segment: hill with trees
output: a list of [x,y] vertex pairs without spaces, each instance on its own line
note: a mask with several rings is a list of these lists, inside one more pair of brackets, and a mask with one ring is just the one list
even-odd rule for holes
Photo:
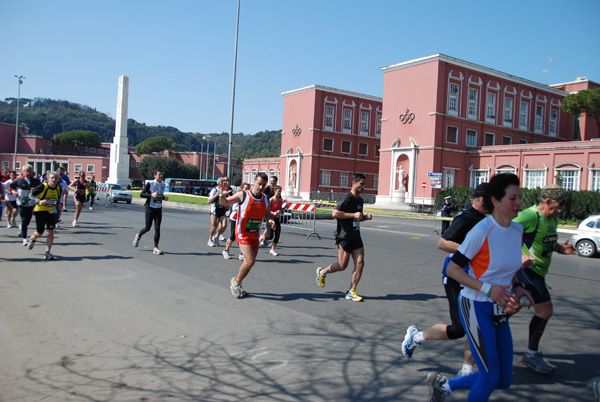
[[[54,100],[46,98],[20,99],[19,122],[24,124],[29,128],[29,132],[47,138],[53,138],[55,134],[71,131],[89,131],[97,133],[100,137],[102,142],[112,142],[115,129],[115,120],[104,113],[98,111],[94,108],[64,100]],[[197,151],[206,150],[210,142],[211,152],[216,143],[216,152],[223,155],[227,155],[228,149],[228,133],[195,133],[183,132],[172,126],[149,126],[144,123],[140,123],[132,119],[128,119],[128,140],[130,146],[135,146],[149,138],[161,136],[169,138],[178,145],[178,151]],[[252,135],[247,135],[239,133],[233,135],[232,154],[234,158],[241,159],[259,157],[280,156],[281,135],[279,130],[266,130]],[[0,122],[15,124],[17,98],[8,98],[0,102]]]

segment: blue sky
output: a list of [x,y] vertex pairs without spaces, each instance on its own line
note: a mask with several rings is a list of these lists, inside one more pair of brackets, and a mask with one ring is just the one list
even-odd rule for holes
[[[546,83],[547,57],[551,57],[549,83],[568,82],[582,75],[600,82],[600,52],[598,47],[600,0],[546,1],[451,1],[349,0],[241,0],[234,131],[249,134],[264,130],[281,130],[283,103],[282,92],[314,84],[377,96],[383,94],[383,73],[377,68],[437,53],[441,53],[541,83]],[[57,0],[1,0],[0,5],[0,23],[4,35],[0,43],[0,99],[17,96],[17,74],[26,76],[20,93],[25,98],[43,97],[66,100],[90,106],[113,117],[116,112],[118,77],[125,73],[130,79],[129,118],[150,125],[174,126],[185,132],[229,132],[237,0],[188,1],[120,0],[77,1]]]

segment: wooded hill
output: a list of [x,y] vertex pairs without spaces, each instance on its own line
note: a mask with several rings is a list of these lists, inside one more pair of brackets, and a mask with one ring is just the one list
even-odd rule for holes
[[[37,98],[31,99],[21,98],[19,113],[19,124],[24,123],[29,129],[30,134],[36,134],[50,139],[56,134],[73,130],[84,130],[96,132],[101,138],[101,142],[112,142],[115,129],[115,120],[107,115],[91,107],[62,100],[54,100],[46,98]],[[178,151],[195,151],[206,150],[210,142],[210,152],[216,144],[216,152],[223,155],[227,155],[228,149],[228,133],[187,133],[170,126],[148,126],[144,123],[140,123],[132,119],[128,119],[128,142],[131,147],[151,137],[158,136],[164,136],[173,139],[179,146]],[[232,154],[234,158],[241,159],[276,156],[280,156],[281,140],[280,131],[262,131],[252,135],[234,134],[233,139]],[[16,98],[8,98],[0,102],[0,122],[14,124],[16,116]]]

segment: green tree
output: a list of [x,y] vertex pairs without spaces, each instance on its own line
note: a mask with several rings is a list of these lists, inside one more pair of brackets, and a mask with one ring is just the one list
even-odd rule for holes
[[63,146],[71,145],[74,149],[77,154],[82,155],[84,147],[100,147],[101,143],[101,137],[96,133],[91,131],[77,130],[73,130],[71,131],[63,132],[55,135],[55,140],[56,144]]
[[600,130],[600,88],[596,88],[594,89],[583,90],[573,94],[569,95],[564,98],[562,106],[564,112],[571,115],[578,117],[583,113],[594,120]]
[[153,178],[154,171],[157,169],[162,169],[165,178],[169,177],[174,178],[199,178],[199,167],[189,164],[185,164],[172,157],[157,155],[151,155],[143,158],[140,163],[139,170],[144,179],[149,180]]
[[136,145],[135,150],[136,155],[159,153],[165,151],[177,150],[178,146],[173,140],[164,136],[156,136],[147,139]]

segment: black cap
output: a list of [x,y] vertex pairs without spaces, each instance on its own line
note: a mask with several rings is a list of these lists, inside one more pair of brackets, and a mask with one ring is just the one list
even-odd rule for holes
[[484,196],[487,185],[487,183],[481,183],[475,188],[474,193],[474,198],[482,197]]

